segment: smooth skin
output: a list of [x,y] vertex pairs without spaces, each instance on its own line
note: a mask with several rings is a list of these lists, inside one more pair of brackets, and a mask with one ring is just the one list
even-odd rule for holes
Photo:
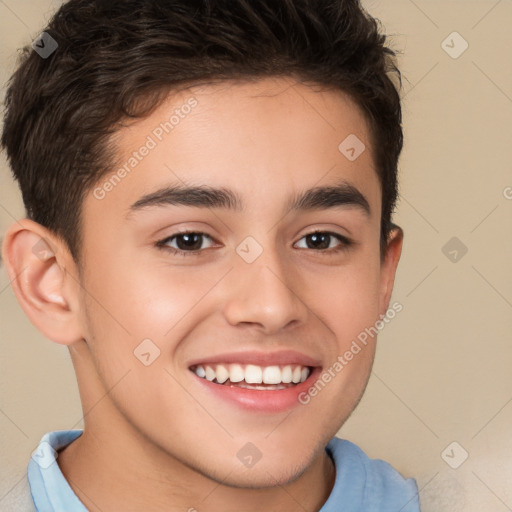
[[[373,325],[388,309],[403,238],[402,229],[394,228],[382,261],[379,253],[381,190],[374,164],[368,126],[358,107],[344,93],[305,85],[285,76],[250,82],[227,82],[199,85],[170,95],[150,116],[123,127],[114,136],[120,166],[173,111],[193,96],[199,103],[101,200],[90,191],[83,202],[83,266],[79,270],[64,243],[42,226],[26,218],[12,224],[4,240],[3,255],[17,299],[32,323],[49,339],[69,347],[77,377],[85,419],[84,434],[59,454],[58,463],[74,491],[89,510],[229,512],[319,510],[331,492],[336,471],[324,448],[354,410],[368,382],[375,353],[375,338],[311,401],[274,414],[244,410],[207,392],[189,368],[190,361],[232,351],[273,352],[290,348],[317,359],[324,369],[331,366],[363,329]],[[129,207],[145,194],[172,184],[207,185],[233,190],[241,197],[244,209],[238,213],[225,209],[170,205],[144,208],[129,213]],[[289,199],[312,187],[335,184],[344,179],[363,194],[371,207],[369,216],[353,205],[303,212],[286,210]],[[182,230],[206,233],[194,254],[175,254],[155,245]],[[252,236],[264,250],[250,265],[235,250],[248,235]],[[351,133],[366,145],[366,150],[352,162],[337,147]],[[144,339],[149,339],[160,349],[160,356],[146,367],[133,353]],[[326,238],[328,248],[317,248],[307,235],[317,230],[338,234],[354,242],[345,248],[335,237]],[[252,468],[243,465],[236,453],[250,441],[263,455]],[[49,246],[43,258],[31,249],[43,238]],[[189,250],[181,237],[166,241],[167,247]]]

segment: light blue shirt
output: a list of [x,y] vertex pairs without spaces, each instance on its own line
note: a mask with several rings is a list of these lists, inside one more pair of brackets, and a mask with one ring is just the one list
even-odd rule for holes
[[[385,461],[369,458],[361,449],[351,442],[334,437],[327,446],[326,450],[333,460],[336,468],[335,484],[328,499],[319,512],[420,512],[417,484],[414,479],[405,479]],[[37,512],[88,512],[75,494],[64,477],[56,461],[56,453],[82,434],[83,430],[52,431],[44,435],[39,444],[38,448],[33,454],[28,466],[28,478],[31,493]]]

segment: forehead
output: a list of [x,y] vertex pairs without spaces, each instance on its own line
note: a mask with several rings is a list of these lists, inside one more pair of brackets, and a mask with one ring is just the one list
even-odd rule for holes
[[233,190],[241,200],[243,212],[274,205],[290,204],[291,196],[314,186],[329,186],[343,181],[361,191],[376,212],[380,211],[380,187],[374,165],[368,127],[365,119],[357,105],[341,91],[301,84],[289,78],[273,77],[253,82],[227,81],[197,85],[171,94],[150,116],[135,121],[119,130],[112,139],[117,159],[110,174],[102,178],[87,197],[84,206],[84,215],[96,213],[101,216],[126,215],[132,205],[142,197],[168,186],[202,185]]

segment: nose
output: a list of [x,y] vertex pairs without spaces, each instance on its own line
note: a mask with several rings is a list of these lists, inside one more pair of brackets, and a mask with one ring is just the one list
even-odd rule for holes
[[305,292],[300,289],[300,281],[280,259],[276,251],[265,249],[261,255],[252,263],[248,263],[235,255],[235,266],[229,274],[229,278],[225,283],[227,299],[224,303],[224,316],[229,323],[234,326],[247,324],[256,325],[264,334],[269,335],[276,333],[284,329],[295,327],[306,322],[309,311],[301,295]]

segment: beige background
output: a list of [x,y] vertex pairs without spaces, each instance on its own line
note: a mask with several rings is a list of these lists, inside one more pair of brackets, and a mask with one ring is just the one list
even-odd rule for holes
[[[395,48],[403,52],[400,62],[404,77],[404,124],[406,141],[401,163],[401,199],[395,221],[405,229],[405,243],[393,298],[405,307],[380,335],[374,372],[361,405],[338,434],[359,444],[371,457],[387,460],[406,476],[415,476],[419,485],[423,512],[490,511],[500,512],[512,509],[512,155],[512,0],[455,1],[399,0],[364,1],[369,12],[380,19]],[[78,391],[67,349],[44,338],[25,317],[10,288],[5,269],[0,268],[0,429],[1,435],[0,500],[23,477],[31,453],[43,434],[51,430],[82,428]],[[59,2],[46,0],[0,0],[0,57],[2,89],[16,62],[16,49],[34,39]],[[0,176],[0,235],[14,219],[25,216],[20,196],[2,158]],[[441,250],[455,236],[469,251],[454,263]],[[462,38],[470,45],[457,59],[450,56],[464,48]],[[461,462],[465,451],[470,455],[457,469],[451,468]]]

